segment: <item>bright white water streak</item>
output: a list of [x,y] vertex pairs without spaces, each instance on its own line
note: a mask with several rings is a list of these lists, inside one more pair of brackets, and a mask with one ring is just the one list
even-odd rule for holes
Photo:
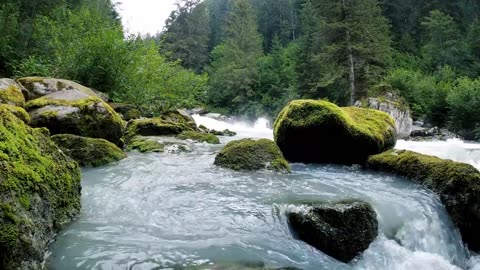
[[[82,209],[80,217],[60,234],[51,246],[47,265],[48,269],[170,269],[179,265],[188,266],[207,262],[260,261],[271,267],[291,266],[306,270],[339,269],[390,269],[396,270],[425,269],[430,270],[465,269],[480,270],[480,260],[470,256],[463,246],[459,236],[437,196],[410,181],[389,175],[367,172],[355,167],[293,164],[291,175],[282,175],[266,172],[237,172],[216,168],[213,164],[215,155],[223,145],[192,144],[193,152],[180,154],[149,154],[129,153],[129,158],[112,166],[84,170],[83,180]],[[285,213],[293,201],[314,199],[335,201],[350,198],[366,200],[371,203],[377,212],[379,223],[379,237],[359,259],[349,264],[340,263],[292,237],[285,219]],[[264,120],[252,126],[242,123],[229,124],[197,117],[198,123],[219,130],[227,128],[239,132],[238,137],[273,137]],[[221,138],[223,144],[235,138]]]

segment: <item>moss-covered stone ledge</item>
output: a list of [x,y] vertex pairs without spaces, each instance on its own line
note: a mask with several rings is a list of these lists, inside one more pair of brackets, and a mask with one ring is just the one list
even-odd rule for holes
[[212,134],[208,133],[203,133],[195,131],[185,131],[180,134],[176,137],[182,140],[190,140],[203,143],[204,142],[211,144],[220,144],[220,141],[218,137]]
[[140,136],[136,136],[129,140],[125,150],[130,151],[137,150],[142,153],[147,153],[154,152],[158,153],[166,151],[165,150],[165,145],[155,140],[147,138]]
[[89,166],[96,167],[106,165],[126,158],[127,156],[122,150],[112,143],[104,139],[88,138],[70,134],[59,134],[51,137],[54,142],[69,156],[76,161],[82,166]]
[[31,128],[4,107],[0,107],[0,269],[41,269],[46,249],[48,244],[63,225],[71,220],[79,213],[80,205],[81,178],[79,166],[76,162],[64,154],[50,138],[48,130]]
[[240,171],[243,170],[260,170],[265,169],[280,172],[290,172],[290,167],[277,146],[273,141],[266,139],[255,140],[253,139],[243,139],[240,140],[229,142],[216,157],[214,164],[218,166]]
[[21,90],[21,86],[17,84],[14,80],[3,78],[5,79],[0,79],[0,104],[7,104],[20,107],[24,107],[25,103],[25,99],[23,94]]
[[123,121],[120,117],[109,105],[99,98],[95,96],[91,96],[76,90],[62,90],[28,102],[26,108],[31,117],[31,125],[34,127],[45,127],[49,129],[52,134],[71,134],[88,137],[105,139],[118,145],[125,129]]
[[7,104],[0,104],[0,109],[9,111],[13,114],[18,118],[24,122],[24,123],[29,124],[30,120],[30,116],[29,115],[23,108]]
[[387,114],[378,110],[350,107],[341,108],[330,102],[318,100],[296,100],[291,102],[281,111],[274,124],[274,135],[276,143],[282,151],[286,159],[293,162],[316,163],[364,164],[369,156],[383,152],[394,147],[396,142],[396,136],[394,120]]
[[381,154],[375,155],[370,157],[367,162],[367,168],[373,170],[391,173],[406,177],[425,186],[438,194],[455,224],[459,229],[462,235],[463,240],[473,251],[480,251],[480,234],[477,232],[480,227],[480,174],[478,170],[471,165],[442,159],[436,157],[424,155],[414,152],[402,150],[391,150]]

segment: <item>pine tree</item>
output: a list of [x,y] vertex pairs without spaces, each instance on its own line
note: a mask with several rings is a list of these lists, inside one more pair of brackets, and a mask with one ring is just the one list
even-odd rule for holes
[[[349,103],[354,103],[356,99],[366,94],[369,87],[380,80],[391,51],[391,42],[388,23],[386,18],[382,16],[378,0],[319,0],[315,1],[307,1],[303,12],[314,13],[317,27],[312,29],[310,24],[305,31],[306,38],[304,42],[305,50],[311,50],[310,65],[315,67],[317,78],[310,81],[304,92],[310,92],[312,96],[323,97],[315,93],[327,92],[329,97],[341,102],[349,99]],[[303,15],[307,17],[312,15]]]
[[166,24],[166,30],[162,37],[162,51],[167,54],[170,60],[180,60],[182,65],[199,73],[202,72],[209,60],[208,53],[210,35],[209,20],[206,5],[198,0],[184,0],[177,4],[177,10],[172,13]]
[[257,60],[262,54],[262,37],[258,32],[255,12],[247,0],[235,0],[227,22],[226,33],[226,40],[220,45],[215,48],[212,54],[213,61],[209,70],[210,82],[209,101],[215,106],[228,108],[233,112],[238,112],[241,106],[246,104],[255,98],[256,94],[254,88],[258,75]]

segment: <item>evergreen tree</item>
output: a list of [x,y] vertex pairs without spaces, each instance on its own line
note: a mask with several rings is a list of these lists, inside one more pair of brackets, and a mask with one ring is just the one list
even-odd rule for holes
[[203,69],[209,60],[208,55],[210,32],[209,19],[207,11],[206,4],[202,3],[198,0],[184,0],[181,2],[177,3],[177,10],[172,13],[166,24],[166,30],[162,37],[162,51],[168,55],[169,59],[174,60],[180,60],[182,65],[187,68],[192,69],[199,73],[203,71]]
[[226,40],[220,45],[215,48],[212,54],[213,61],[209,70],[210,80],[209,101],[213,106],[229,108],[231,112],[237,112],[242,109],[240,108],[258,97],[255,92],[254,89],[258,76],[257,60],[262,54],[262,37],[258,32],[256,15],[248,0],[235,0],[227,22],[226,35]]
[[[384,71],[391,52],[391,43],[388,22],[382,15],[378,0],[320,0],[306,2],[303,18],[313,17],[315,21],[305,25],[304,50],[309,50],[309,65],[314,67],[315,78],[308,74],[309,78],[307,88],[302,90],[314,97],[322,97],[326,91],[328,97],[340,102],[348,100],[352,104],[358,98],[365,95],[369,87],[379,81]],[[310,71],[305,69],[304,73]],[[317,26],[312,28],[312,24]]]

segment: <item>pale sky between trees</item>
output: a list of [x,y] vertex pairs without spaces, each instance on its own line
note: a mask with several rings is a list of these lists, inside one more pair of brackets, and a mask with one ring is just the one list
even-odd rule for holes
[[122,17],[122,20],[126,31],[131,34],[141,33],[142,35],[149,33],[153,35],[162,30],[166,19],[175,8],[175,0],[115,0],[121,3],[117,8]]

